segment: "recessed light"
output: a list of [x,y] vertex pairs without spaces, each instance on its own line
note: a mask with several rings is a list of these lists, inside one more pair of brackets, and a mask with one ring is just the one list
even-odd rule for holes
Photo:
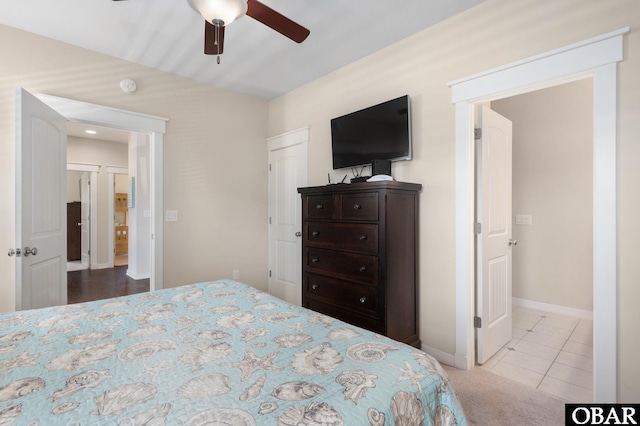
[[85,133],[93,135],[97,134],[98,133],[94,130],[85,130]]

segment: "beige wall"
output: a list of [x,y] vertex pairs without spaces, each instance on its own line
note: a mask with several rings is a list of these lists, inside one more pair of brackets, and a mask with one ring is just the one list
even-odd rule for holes
[[[97,206],[98,218],[97,229],[98,233],[97,237],[98,251],[93,263],[104,266],[108,264],[108,239],[110,235],[108,227],[108,184],[107,179],[106,166],[116,166],[127,167],[128,148],[127,144],[73,137],[68,137],[67,142],[67,158],[68,162],[94,164],[101,166],[96,184],[97,192]],[[74,183],[75,192],[78,192],[77,178]],[[79,197],[76,201],[80,201]]]
[[633,0],[606,1],[596,0],[564,0],[557,2],[488,0],[474,8],[284,95],[269,103],[269,136],[307,125],[311,126],[309,185],[324,184],[331,167],[331,154],[329,120],[334,117],[405,93],[411,95],[413,111],[414,160],[395,164],[392,171],[395,179],[422,183],[420,226],[420,336],[424,345],[449,354],[455,353],[455,310],[454,195],[455,187],[454,140],[455,114],[448,82],[627,26],[631,26],[631,33],[625,37],[625,60],[619,67],[619,114],[618,131],[619,166],[618,263],[619,315],[619,400],[624,401],[640,401],[640,367],[636,360],[640,347],[637,331],[640,320],[640,261],[640,226],[634,216],[640,208],[637,185],[640,180],[640,169],[637,165],[640,152],[637,136],[640,132],[640,34],[640,2]]
[[[178,211],[179,222],[164,223],[164,271],[165,287],[232,276],[232,270],[238,269],[242,280],[261,289],[267,289],[267,163],[266,136],[267,102],[223,90],[0,25],[0,49],[4,58],[0,63],[0,189],[4,202],[0,204],[0,247],[7,249],[14,245],[14,173],[14,90],[18,85],[33,93],[42,93],[169,118],[164,141],[164,208]],[[14,259],[5,255],[0,263],[0,312],[14,309]],[[138,92],[126,94],[119,89],[119,81],[130,77],[137,82]]]
[[80,201],[80,192],[79,181],[83,173],[84,172],[78,171],[67,171],[67,203],[76,201]]
[[[324,184],[331,168],[329,118],[404,94],[411,95],[413,111],[414,161],[394,164],[393,173],[398,180],[422,183],[420,247],[420,337],[425,345],[447,353],[455,354],[454,157],[454,111],[447,82],[630,25],[631,33],[626,36],[625,61],[619,65],[618,203],[619,401],[640,401],[640,367],[636,360],[640,347],[637,331],[640,320],[640,237],[640,225],[635,217],[640,207],[637,186],[640,181],[640,144],[636,143],[640,128],[640,3],[636,0],[564,0],[556,2],[488,0],[477,7],[293,91],[269,103],[238,95],[1,26],[0,46],[7,59],[0,62],[0,188],[6,202],[0,205],[0,240],[6,248],[13,246],[13,174],[13,87],[23,85],[26,89],[170,118],[165,147],[165,209],[178,209],[179,222],[165,223],[165,279],[167,286],[230,275],[233,269],[240,269],[242,280],[265,290],[267,265],[267,186],[265,137],[311,125],[309,184]],[[0,262],[0,311],[13,309],[13,258]],[[117,86],[122,77],[137,80],[139,91],[132,95],[123,94]]]
[[491,108],[513,122],[513,215],[532,215],[532,225],[517,225],[514,217],[513,238],[519,242],[513,251],[513,297],[588,311],[593,311],[593,86],[592,78],[491,102]]

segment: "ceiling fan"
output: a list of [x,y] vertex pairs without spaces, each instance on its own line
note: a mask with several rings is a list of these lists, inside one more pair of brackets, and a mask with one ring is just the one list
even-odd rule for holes
[[247,15],[294,41],[301,44],[311,32],[307,29],[257,0],[187,0],[190,6],[205,18],[204,53],[210,55],[218,55],[217,62],[220,63],[219,55],[223,53],[225,27],[238,18]]

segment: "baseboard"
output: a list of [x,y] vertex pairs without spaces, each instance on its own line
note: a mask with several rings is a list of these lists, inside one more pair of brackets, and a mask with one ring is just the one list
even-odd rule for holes
[[111,268],[114,266],[107,263],[105,264],[91,264],[91,269],[93,270],[102,269],[106,269]]
[[128,269],[126,273],[126,275],[134,280],[149,279],[150,279],[150,271],[149,273],[145,273],[139,274],[135,273]]
[[421,350],[426,353],[434,357],[438,362],[451,366],[456,366],[455,356],[451,354],[441,351],[440,350],[423,345],[421,345]]
[[512,302],[514,306],[519,306],[548,312],[577,318],[589,320],[593,321],[593,312],[579,309],[550,304],[524,299],[513,297]]

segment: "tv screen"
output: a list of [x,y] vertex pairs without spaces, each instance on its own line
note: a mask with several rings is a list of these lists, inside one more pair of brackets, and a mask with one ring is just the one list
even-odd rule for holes
[[411,160],[411,135],[409,97],[406,95],[401,97],[342,116],[331,120],[332,153],[333,157],[333,169],[366,165],[375,160]]

